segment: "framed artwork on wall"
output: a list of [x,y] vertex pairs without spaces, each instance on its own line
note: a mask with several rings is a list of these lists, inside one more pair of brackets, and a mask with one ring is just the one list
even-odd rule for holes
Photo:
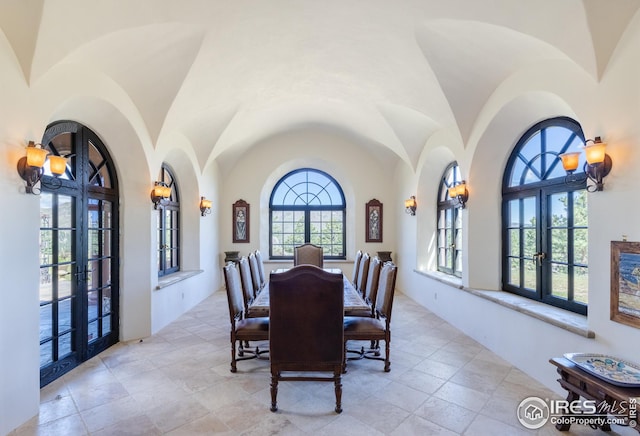
[[610,318],[611,320],[635,327],[640,328],[640,242],[615,241],[611,241],[611,285]]
[[250,205],[244,200],[240,199],[233,204],[232,210],[233,214],[232,218],[233,230],[233,243],[249,243],[250,229]]
[[366,242],[382,242],[383,234],[383,206],[381,202],[376,199],[373,199],[366,203],[366,227],[365,225],[366,233]]

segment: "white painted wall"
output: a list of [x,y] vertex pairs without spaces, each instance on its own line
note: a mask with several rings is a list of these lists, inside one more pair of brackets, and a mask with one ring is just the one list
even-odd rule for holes
[[[269,199],[273,188],[279,179],[292,170],[304,167],[315,168],[326,172],[336,179],[343,189],[347,205],[347,237],[346,244],[347,258],[351,260],[358,249],[372,253],[379,251],[395,251],[396,227],[395,211],[397,207],[393,189],[393,170],[387,162],[394,162],[392,158],[380,160],[365,152],[363,148],[344,136],[322,130],[310,129],[271,137],[251,148],[235,166],[227,169],[221,187],[221,198],[220,239],[223,251],[238,250],[242,256],[258,248],[267,258],[269,251]],[[383,203],[383,243],[366,243],[364,226],[365,220],[365,204],[374,197]],[[232,243],[232,221],[231,204],[242,198],[250,204],[250,243]]]

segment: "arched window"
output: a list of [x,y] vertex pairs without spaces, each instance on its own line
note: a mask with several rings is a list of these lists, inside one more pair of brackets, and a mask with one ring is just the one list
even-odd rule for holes
[[503,253],[502,278],[503,289],[540,301],[586,315],[588,299],[588,278],[587,251],[588,233],[586,179],[585,173],[577,173],[572,179],[567,178],[558,155],[570,151],[575,151],[585,143],[581,126],[573,120],[563,117],[546,120],[535,125],[524,134],[517,143],[508,161],[503,179],[502,224]]
[[462,272],[462,262],[461,258],[462,242],[462,214],[457,202],[449,196],[448,189],[462,181],[459,167],[454,160],[445,170],[439,188],[437,210],[438,272],[439,271],[460,277]]
[[179,270],[180,250],[180,219],[179,189],[172,171],[167,164],[163,164],[158,177],[158,181],[163,182],[172,189],[168,201],[162,202],[157,206],[158,212],[157,220],[158,236],[158,246],[157,255],[158,275],[163,276],[175,272]]
[[325,259],[345,259],[345,227],[346,205],[342,189],[333,177],[319,170],[308,168],[301,168],[288,173],[276,183],[270,198],[270,257],[278,259],[292,259],[295,246],[307,243],[323,246]]

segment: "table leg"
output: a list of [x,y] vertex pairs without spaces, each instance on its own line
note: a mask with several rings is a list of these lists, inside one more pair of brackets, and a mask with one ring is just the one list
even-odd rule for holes
[[[569,390],[568,393],[566,400],[570,403],[579,399],[580,396],[574,392]],[[558,431],[568,431],[570,428],[571,424],[567,423],[563,423],[561,424],[559,423],[555,425],[555,426]]]

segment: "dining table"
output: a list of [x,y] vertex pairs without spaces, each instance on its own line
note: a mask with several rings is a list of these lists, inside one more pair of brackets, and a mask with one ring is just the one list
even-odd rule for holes
[[[343,273],[341,269],[337,268],[324,268],[325,271],[337,274],[342,274],[344,291],[344,311],[361,310],[370,310],[370,308],[364,300],[362,296],[355,288],[353,284]],[[269,284],[268,280],[264,287],[262,288],[249,307],[249,311],[260,313],[264,316],[268,316],[269,308]],[[273,271],[273,273],[279,273],[289,270],[287,269],[278,269]]]

